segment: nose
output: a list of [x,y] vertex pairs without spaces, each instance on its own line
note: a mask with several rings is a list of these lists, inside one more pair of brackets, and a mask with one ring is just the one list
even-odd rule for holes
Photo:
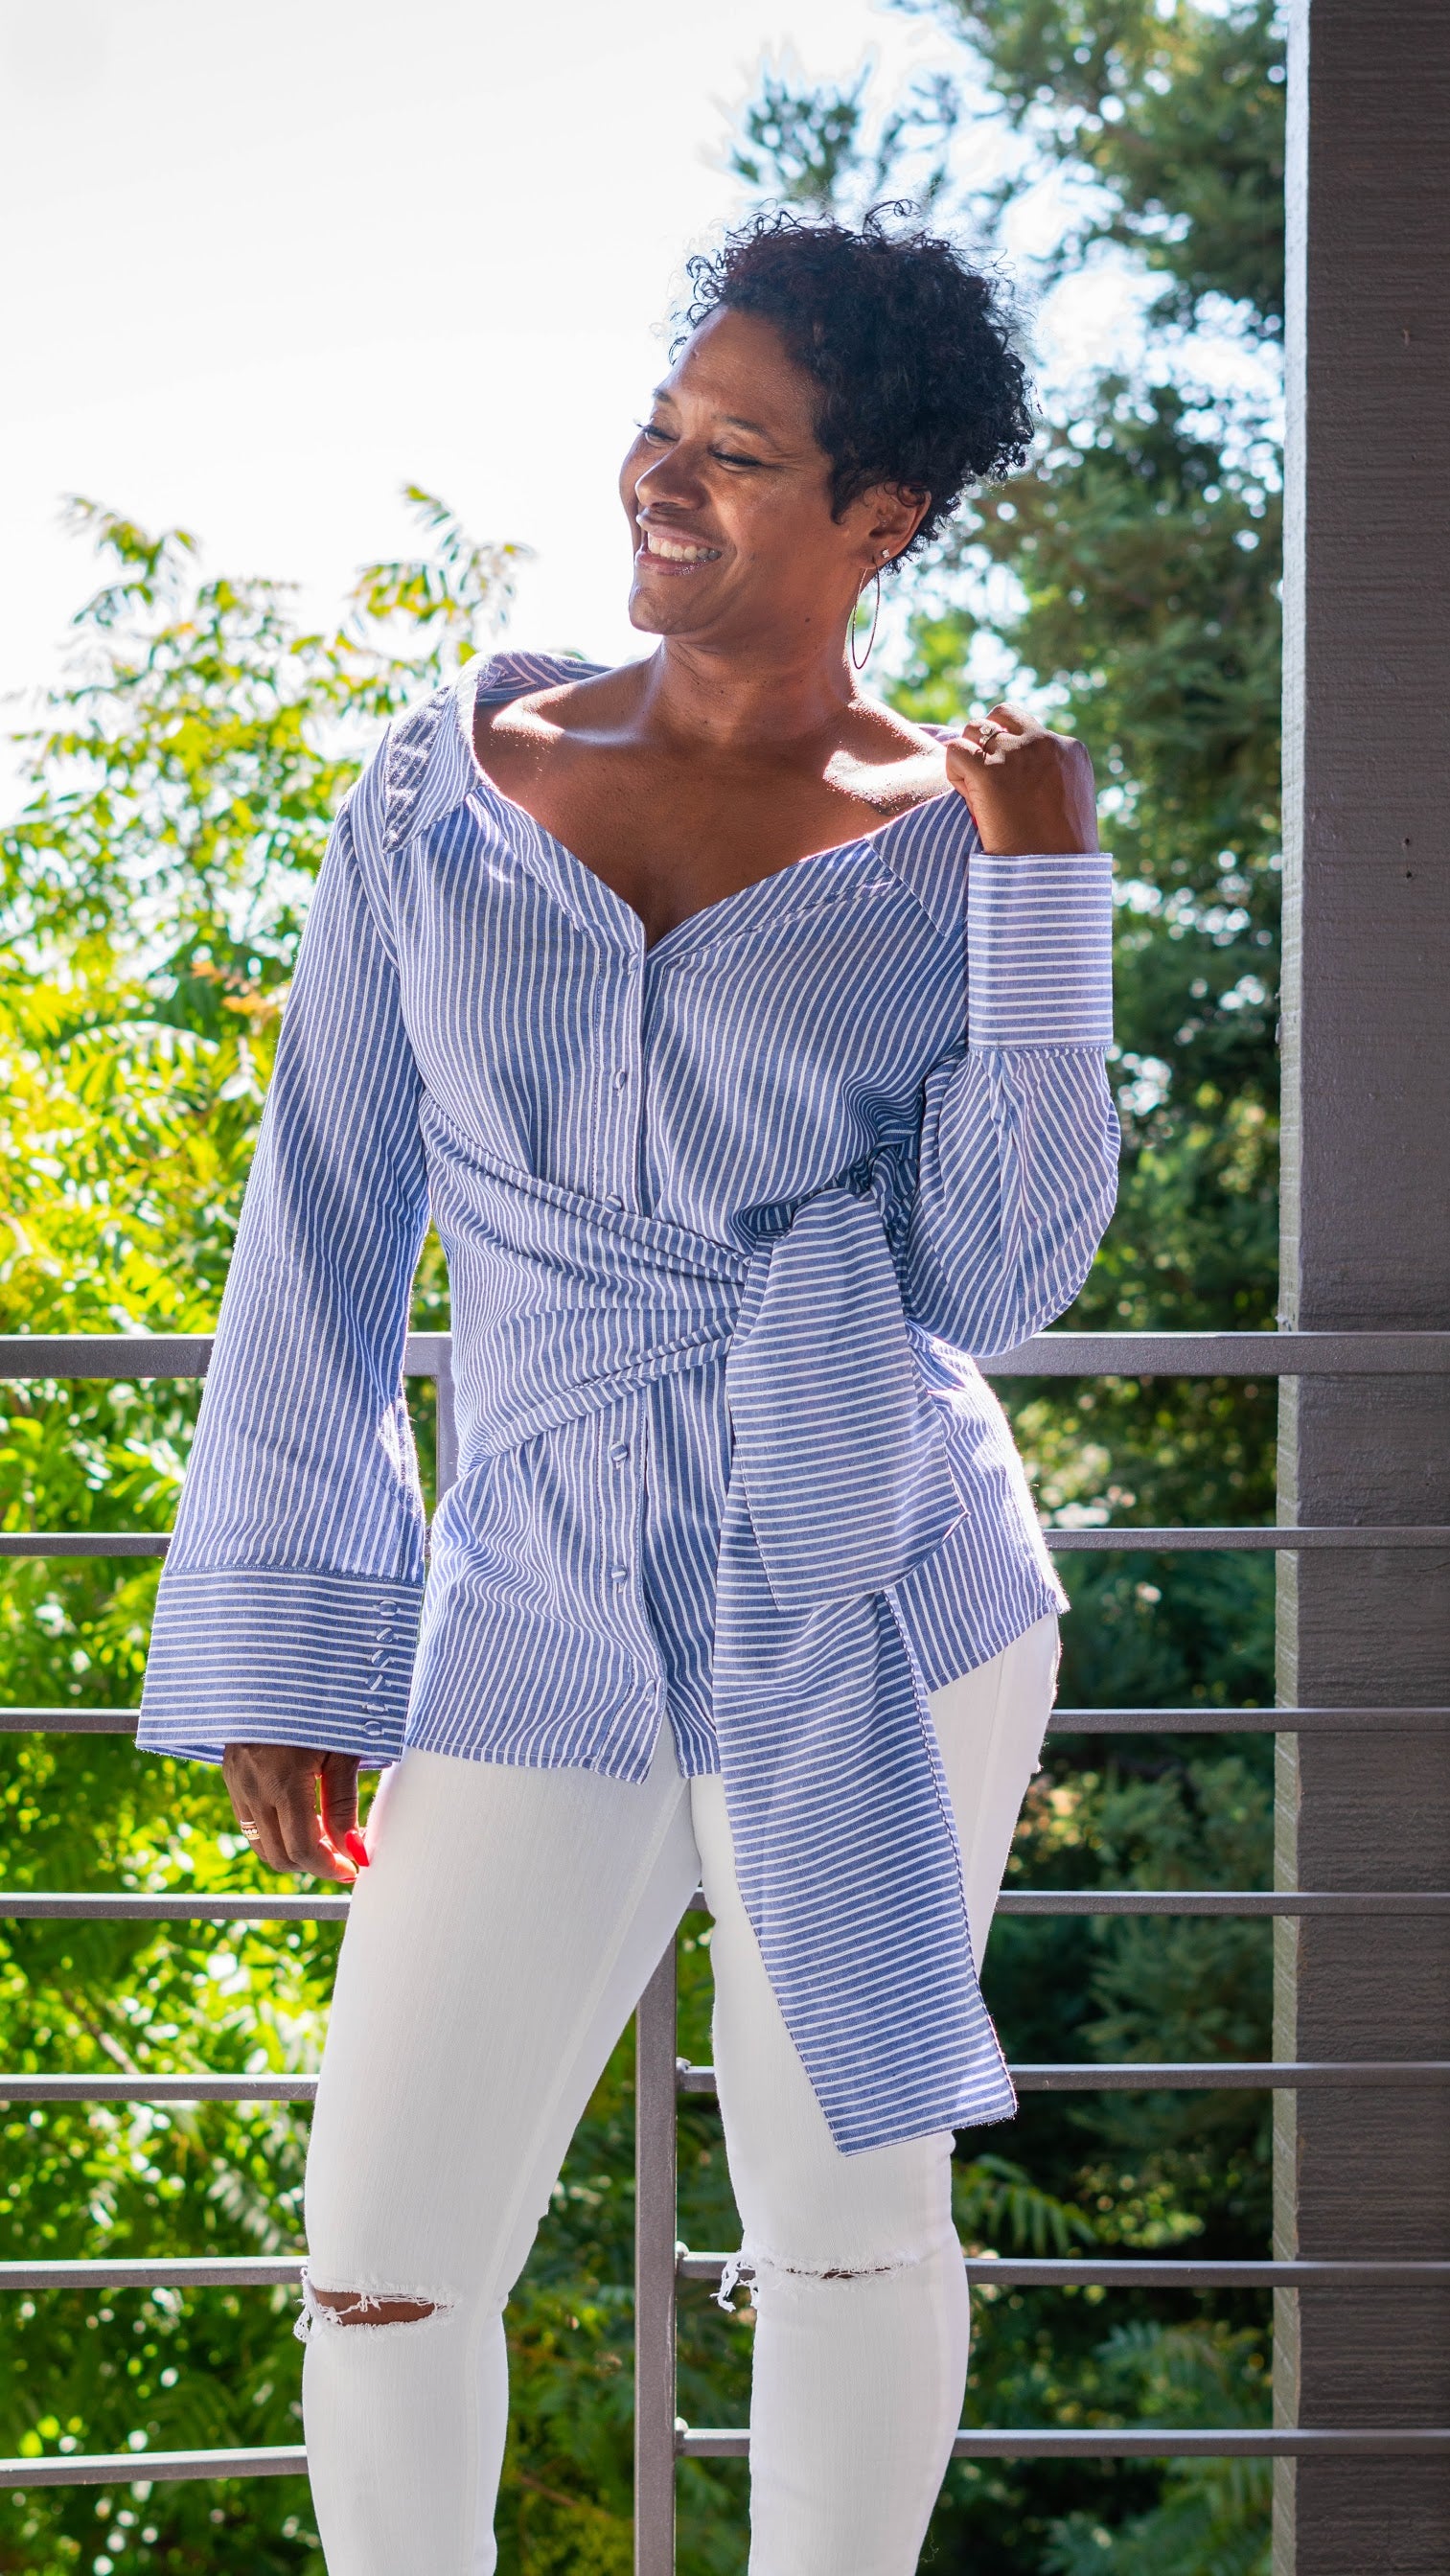
[[682,441],[650,458],[635,482],[636,509],[687,509],[702,507],[705,496],[697,465]]

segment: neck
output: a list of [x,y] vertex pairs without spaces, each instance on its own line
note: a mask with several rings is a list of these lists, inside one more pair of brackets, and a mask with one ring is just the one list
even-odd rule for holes
[[641,665],[638,715],[645,730],[659,738],[721,750],[802,740],[833,728],[859,694],[843,635],[795,644],[754,645],[746,651],[710,647],[697,638],[666,637],[653,657]]

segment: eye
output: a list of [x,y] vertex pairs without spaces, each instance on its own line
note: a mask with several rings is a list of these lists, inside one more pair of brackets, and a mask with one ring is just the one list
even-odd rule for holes
[[663,444],[671,443],[671,433],[659,425],[652,422],[639,421],[635,424],[641,435],[648,440]]
[[763,460],[714,448],[710,452],[719,461],[729,466],[740,468],[754,468],[759,466]]

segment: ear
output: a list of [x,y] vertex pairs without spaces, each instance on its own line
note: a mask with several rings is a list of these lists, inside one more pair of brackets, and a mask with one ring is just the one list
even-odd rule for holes
[[875,569],[901,553],[916,534],[930,506],[931,494],[908,487],[882,484],[862,495],[858,506],[862,514],[862,544],[866,569]]

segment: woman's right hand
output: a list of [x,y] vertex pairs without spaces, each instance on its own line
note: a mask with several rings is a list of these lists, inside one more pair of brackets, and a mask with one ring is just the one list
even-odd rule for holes
[[348,1856],[350,1850],[365,1862],[366,1855],[358,1829],[358,1756],[280,1744],[236,1742],[225,1745],[222,1769],[239,1825],[257,1829],[248,1837],[256,1854],[272,1869],[284,1872],[306,1872],[350,1885],[357,1876],[357,1859]]

